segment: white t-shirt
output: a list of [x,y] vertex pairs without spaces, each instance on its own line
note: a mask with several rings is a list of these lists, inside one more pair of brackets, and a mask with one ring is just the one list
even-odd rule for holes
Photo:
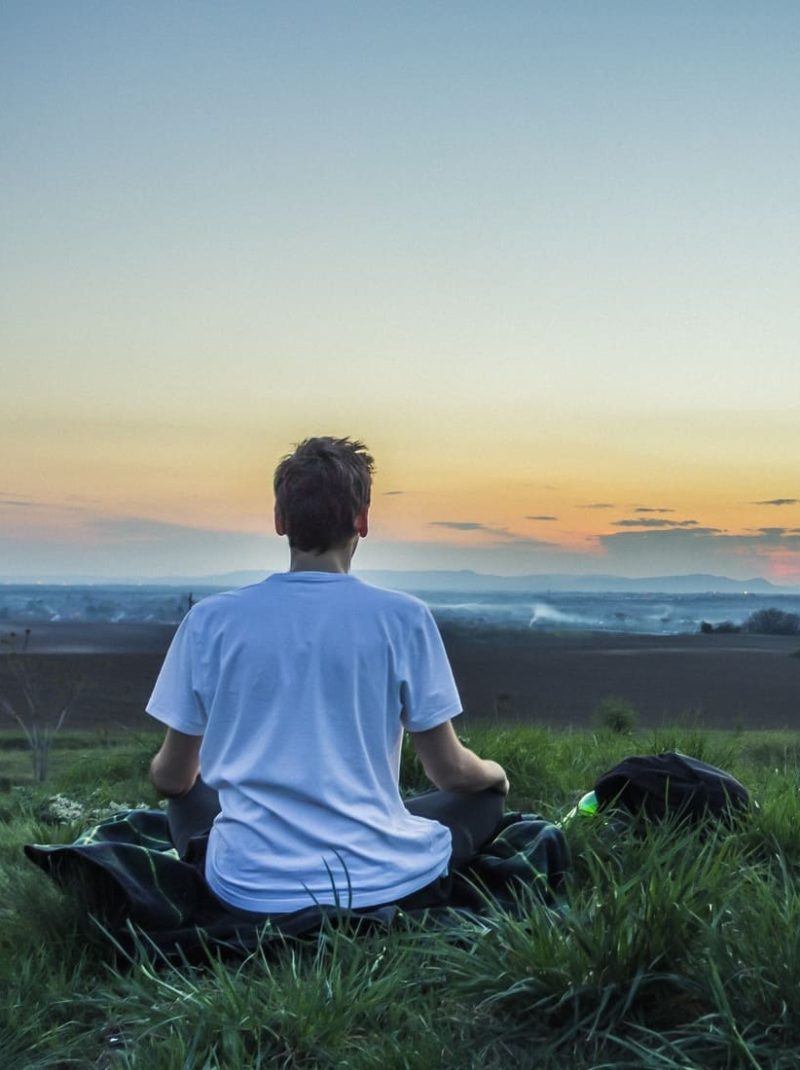
[[260,584],[203,599],[185,617],[174,638],[146,709],[154,718],[183,733],[203,736],[199,761],[203,780],[219,792],[221,811],[210,832],[205,879],[222,900],[249,912],[288,912],[319,903],[358,907],[394,901],[424,886],[446,871],[451,851],[450,831],[437,822],[410,814],[403,805],[398,786],[402,731],[426,731],[459,714],[462,708],[439,632],[425,604],[410,596],[373,587],[348,574],[307,571],[272,575]]

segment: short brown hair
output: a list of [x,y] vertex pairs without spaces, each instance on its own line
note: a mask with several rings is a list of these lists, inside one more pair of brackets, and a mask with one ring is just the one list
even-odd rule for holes
[[291,547],[302,551],[322,553],[345,542],[353,536],[355,517],[370,504],[371,485],[374,462],[365,445],[358,440],[321,436],[307,439],[298,444],[293,453],[286,455],[277,466],[274,477],[276,508],[282,519]]

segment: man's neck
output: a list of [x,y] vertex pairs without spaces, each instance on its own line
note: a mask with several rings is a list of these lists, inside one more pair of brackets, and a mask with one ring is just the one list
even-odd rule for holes
[[321,553],[310,551],[304,551],[292,548],[290,552],[290,572],[311,571],[334,573],[349,573],[353,554],[357,542],[357,538],[343,546],[335,547]]

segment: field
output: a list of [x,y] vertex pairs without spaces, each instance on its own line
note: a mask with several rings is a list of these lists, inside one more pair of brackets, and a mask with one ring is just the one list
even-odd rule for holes
[[[505,763],[512,783],[511,805],[558,820],[600,773],[626,754],[677,748],[729,769],[749,787],[761,806],[738,831],[707,834],[653,826],[642,836],[611,833],[601,820],[583,819],[568,826],[574,865],[566,914],[557,916],[534,904],[523,921],[495,913],[484,932],[467,931],[460,940],[406,925],[378,936],[356,938],[332,930],[310,944],[293,944],[228,965],[212,959],[201,969],[154,964],[143,954],[135,962],[115,962],[98,930],[83,914],[78,896],[61,893],[21,855],[24,842],[69,842],[105,806],[156,804],[144,774],[157,737],[74,733],[60,738],[46,787],[31,784],[21,739],[8,732],[0,740],[0,774],[8,788],[0,794],[0,1042],[4,1070],[46,1067],[144,1068],[323,1067],[795,1067],[800,1039],[800,1012],[796,996],[800,979],[800,812],[797,787],[800,744],[794,734],[709,732],[686,727],[629,737],[613,733],[517,727],[474,732],[468,742]],[[45,817],[47,799],[58,792],[81,804],[85,812],[62,824]],[[409,754],[404,760],[404,785],[421,788],[422,776]]]

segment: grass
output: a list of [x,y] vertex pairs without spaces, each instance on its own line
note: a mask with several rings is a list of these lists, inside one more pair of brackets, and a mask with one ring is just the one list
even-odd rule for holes
[[[55,744],[52,779],[45,789],[32,785],[20,741],[5,733],[0,741],[3,776],[19,775],[21,786],[0,792],[0,1048],[3,1070],[80,1067],[174,1070],[252,1067],[455,1068],[732,1068],[795,1067],[800,1039],[800,779],[800,742],[792,733],[716,732],[687,726],[623,735],[519,727],[470,730],[468,743],[506,765],[512,785],[510,805],[558,819],[597,777],[626,754],[677,748],[727,768],[747,785],[760,805],[749,821],[733,833],[651,826],[643,836],[611,835],[601,820],[580,819],[567,828],[574,858],[569,911],[560,920],[533,903],[520,920],[495,912],[484,931],[457,939],[408,925],[380,935],[355,937],[338,929],[324,932],[317,941],[257,952],[243,962],[178,968],[141,953],[133,963],[120,963],[87,925],[78,896],[63,895],[22,857],[23,842],[69,842],[86,822],[46,823],[41,817],[46,796],[59,792],[86,804],[155,802],[144,775],[157,737],[99,739],[74,733]],[[403,784],[412,791],[425,783],[410,754],[403,753]]]

